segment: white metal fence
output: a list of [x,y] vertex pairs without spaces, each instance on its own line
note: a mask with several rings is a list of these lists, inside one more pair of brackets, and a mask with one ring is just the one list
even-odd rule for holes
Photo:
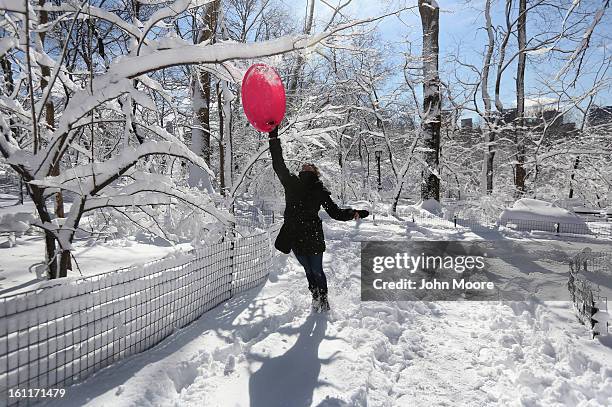
[[0,298],[0,406],[30,405],[41,400],[34,397],[9,397],[10,393],[25,395],[17,389],[62,388],[82,379],[120,359],[152,347],[171,334],[175,329],[183,327],[196,319],[205,312],[237,294],[264,282],[270,270],[271,248],[268,233],[262,233],[209,246],[170,258],[155,261],[139,267],[132,267],[101,274],[67,280],[64,284],[21,293]]

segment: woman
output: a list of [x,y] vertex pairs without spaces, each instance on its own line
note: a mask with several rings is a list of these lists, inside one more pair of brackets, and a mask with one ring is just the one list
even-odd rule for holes
[[322,222],[318,215],[321,205],[333,219],[344,221],[368,217],[369,213],[365,210],[341,209],[333,202],[328,191],[319,179],[319,172],[315,164],[304,163],[298,176],[290,173],[284,162],[280,141],[278,137],[278,127],[269,134],[269,145],[273,164],[273,168],[284,188],[286,205],[284,213],[284,222],[275,243],[276,248],[286,254],[293,251],[297,259],[304,268],[312,296],[313,309],[318,312],[329,311],[329,306],[327,296],[328,291],[326,277],[323,271],[322,258],[325,247]]

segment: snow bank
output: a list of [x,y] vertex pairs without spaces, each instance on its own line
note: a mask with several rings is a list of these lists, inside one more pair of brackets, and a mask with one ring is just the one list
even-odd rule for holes
[[[429,199],[425,200],[421,200],[417,203],[413,205],[398,205],[397,210],[398,215],[402,216],[415,215],[419,215],[427,217],[435,216],[438,217],[442,217],[444,211],[442,206],[439,202],[434,199]],[[388,213],[390,213],[391,207],[390,205],[386,205],[381,203],[377,203],[378,207],[385,208]]]
[[434,199],[431,198],[426,200],[422,200],[415,205],[415,208],[425,211],[436,216],[442,216],[443,211],[442,207],[440,203]]
[[30,213],[9,213],[11,214],[0,215],[0,232],[13,232],[22,233],[26,231],[30,228],[30,224],[35,221],[35,217]]
[[504,224],[511,220],[538,221],[559,223],[572,224],[585,224],[584,220],[566,209],[557,206],[548,202],[535,199],[523,198],[515,202],[511,208],[506,208],[499,217],[500,223]]
[[33,206],[29,205],[19,205],[15,206],[4,207],[0,208],[0,233],[5,232],[13,232],[22,233],[30,228],[30,224],[36,220],[36,218],[33,213]]

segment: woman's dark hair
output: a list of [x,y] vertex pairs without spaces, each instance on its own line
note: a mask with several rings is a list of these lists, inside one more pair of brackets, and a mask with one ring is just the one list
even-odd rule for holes
[[302,164],[305,165],[312,167],[314,169],[314,173],[315,173],[317,177],[320,177],[320,172],[318,167],[313,163],[311,163],[307,162],[307,163]]

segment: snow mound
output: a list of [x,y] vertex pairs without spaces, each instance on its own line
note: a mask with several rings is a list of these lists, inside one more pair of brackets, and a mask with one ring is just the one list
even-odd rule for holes
[[540,200],[527,198],[523,198],[516,201],[511,208],[507,208],[500,214],[499,219],[500,223],[505,223],[509,220],[522,220],[541,221],[570,224],[585,224],[584,220],[575,214],[566,209],[557,206],[551,203]]
[[420,210],[425,211],[436,216],[442,216],[443,212],[442,206],[439,202],[432,198],[426,200],[422,200],[413,207]]
[[35,216],[29,212],[14,212],[12,213],[0,213],[0,232],[15,232],[22,233],[26,231],[30,228],[30,224],[36,220]]

